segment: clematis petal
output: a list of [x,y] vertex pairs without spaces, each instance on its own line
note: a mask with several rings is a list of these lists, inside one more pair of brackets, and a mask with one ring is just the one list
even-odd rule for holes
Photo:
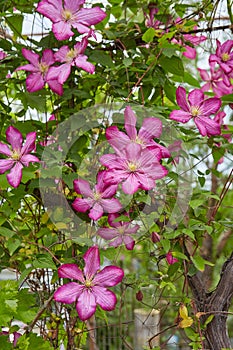
[[15,71],[23,70],[28,71],[34,73],[38,73],[39,71],[39,67],[37,66],[35,66],[31,64],[27,64],[22,66],[21,66],[15,69]]
[[204,94],[202,90],[200,89],[195,89],[191,91],[188,95],[188,100],[190,104],[190,106],[194,106],[196,107],[201,106],[199,105],[203,102],[204,98]]
[[142,138],[145,140],[149,140],[152,138],[157,138],[161,135],[162,131],[162,121],[157,118],[152,117],[150,118],[145,118],[143,121],[141,129],[139,131],[138,135],[140,139]]
[[183,123],[187,123],[192,117],[190,113],[191,112],[187,112],[182,110],[175,110],[170,113],[170,119]]
[[40,161],[36,156],[29,154],[25,154],[27,155],[23,155],[20,160],[23,165],[25,166],[29,166],[29,163],[32,162],[32,163],[36,162],[40,162]]
[[91,74],[93,74],[95,71],[95,66],[91,63],[87,61],[87,56],[83,55],[79,55],[75,60],[75,63],[77,67],[81,68],[87,72]]
[[23,56],[30,62],[33,66],[38,68],[40,57],[40,55],[32,51],[25,48],[23,48],[22,51]]
[[200,74],[201,79],[205,81],[209,81],[211,80],[211,76],[210,78],[208,71],[207,73],[207,70],[202,69],[198,68],[198,70]]
[[0,153],[5,154],[3,155],[11,156],[12,153],[8,145],[4,144],[5,143],[0,142]]
[[187,103],[186,95],[186,91],[183,87],[179,86],[176,91],[176,97],[177,103],[181,109],[182,109],[187,112],[189,111],[189,105]]
[[93,197],[93,191],[91,190],[89,182],[85,180],[81,179],[77,179],[73,181],[74,186],[74,190],[79,194],[81,194],[86,197]]
[[92,207],[93,201],[94,200],[80,198],[76,198],[72,204],[72,206],[77,212],[81,212],[84,213]]
[[111,126],[106,129],[106,137],[108,141],[109,144],[115,149],[122,150],[130,141],[129,137],[123,132],[119,131],[119,129],[115,126]]
[[97,220],[101,217],[102,217],[104,212],[103,208],[101,204],[97,202],[98,203],[95,203],[90,211],[90,213],[88,215],[91,219],[96,220]]
[[196,49],[191,47],[187,45],[185,47],[186,51],[181,53],[183,54],[182,55],[190,59],[195,59],[196,57]]
[[11,145],[13,150],[17,150],[19,152],[21,150],[23,139],[21,132],[19,130],[12,126],[9,126],[6,131],[6,135],[7,143],[8,141]]
[[133,250],[135,243],[134,239],[128,235],[124,235],[123,240],[124,243],[128,251],[129,250]]
[[220,135],[221,133],[221,129],[220,124],[213,120],[207,117],[196,117],[194,120],[202,136]]
[[97,246],[91,246],[84,255],[83,258],[85,262],[84,273],[87,279],[92,279],[93,277],[99,269],[100,267],[100,261],[99,250]]
[[131,173],[122,184],[122,189],[124,193],[132,195],[133,194],[140,188],[140,183],[137,177],[134,173]]
[[51,66],[55,61],[53,51],[50,49],[45,49],[42,54],[42,57],[41,62],[45,63],[46,65]]
[[110,213],[114,213],[119,212],[122,208],[122,206],[118,199],[114,198],[110,199],[101,199],[100,203],[103,208],[105,212]]
[[17,162],[11,169],[10,173],[8,174],[7,175],[7,179],[9,183],[12,187],[17,188],[19,185],[21,181],[22,177],[22,173],[23,165],[19,162]]
[[22,148],[21,153],[21,155],[27,154],[35,150],[35,148],[36,132],[31,132],[26,135],[26,139],[25,143]]
[[131,140],[132,140],[136,139],[137,133],[136,127],[136,123],[137,119],[135,114],[133,110],[132,110],[130,106],[127,106],[125,109],[124,115],[125,119],[125,129],[127,133]]
[[224,42],[221,46],[222,53],[228,53],[228,55],[233,47],[233,40],[228,40]]
[[52,30],[57,40],[66,40],[73,36],[74,34],[71,30],[71,25],[69,22],[65,22],[62,20],[58,21],[60,22],[53,23],[52,28]]
[[59,49],[54,55],[55,59],[58,62],[62,62],[60,63],[66,62],[66,58],[68,53],[69,53],[70,49],[67,45],[65,45],[60,48]]
[[6,172],[7,170],[11,169],[14,164],[15,161],[10,159],[0,159],[0,174],[2,174]]
[[62,19],[62,16],[61,16],[63,8],[62,5],[62,0],[56,0],[56,2],[54,2],[51,0],[43,0],[39,2],[39,3],[36,10],[43,15],[48,18],[52,21],[55,22]]
[[69,304],[76,302],[76,301],[82,292],[85,287],[75,282],[71,282],[69,283],[64,285],[60,287],[55,291],[54,296],[55,301],[64,303]]
[[110,240],[118,236],[119,234],[116,228],[103,228],[99,229],[96,233],[98,235],[103,238],[107,240]]
[[140,159],[142,150],[142,146],[139,144],[134,143],[130,143],[130,144],[126,146],[125,151],[127,160],[131,160],[134,161]]
[[59,66],[49,68],[48,72],[46,76],[46,80],[48,83],[52,80],[54,80],[58,81],[59,84],[63,85],[68,78],[71,72],[71,64],[66,64],[66,63]]
[[73,12],[73,13],[77,11],[78,9],[79,11],[80,6],[82,6],[85,2],[85,0],[64,0],[64,8],[69,10]]
[[58,274],[60,278],[64,278],[75,279],[79,281],[84,284],[85,282],[83,275],[83,273],[78,267],[76,264],[62,264],[58,269]]
[[45,83],[45,82],[41,73],[31,73],[26,79],[26,87],[29,93],[30,92],[34,92],[40,90],[44,87]]
[[[103,10],[98,7],[95,7],[91,8],[81,8],[79,12],[78,13],[78,19],[77,23],[73,23],[73,26],[77,28],[79,31],[78,23],[81,23],[88,26],[97,24],[98,23],[105,19],[106,15],[106,14]],[[79,32],[82,34],[84,33]]]
[[[117,185],[110,185],[106,186],[106,184],[104,181],[104,185],[102,193],[102,198],[106,198],[113,197],[116,193],[117,189]],[[103,180],[105,179],[106,175],[105,176]]]
[[80,295],[76,304],[76,309],[78,313],[79,317],[82,321],[84,321],[88,319],[95,313],[97,304],[96,303],[96,298],[94,294],[91,290],[87,289],[84,289],[81,295]]
[[96,286],[93,287],[93,292],[96,298],[97,305],[98,303],[102,309],[106,311],[111,311],[115,308],[117,301],[117,299],[114,293],[113,292],[102,287]]
[[52,91],[61,96],[62,94],[63,96],[63,89],[62,84],[57,81],[56,79],[51,79],[53,80],[46,80],[48,84],[48,85]]
[[202,115],[207,116],[214,114],[218,111],[221,106],[221,100],[219,98],[215,97],[211,98],[209,98],[203,101],[201,108],[202,111]]
[[104,287],[111,287],[116,285],[121,282],[124,276],[124,271],[120,267],[114,266],[106,266],[99,272],[98,272],[94,278],[93,283],[96,285]]
[[123,245],[124,241],[123,243],[123,236],[118,234],[118,235],[114,240],[109,243],[109,246],[112,247],[116,248],[122,245]]

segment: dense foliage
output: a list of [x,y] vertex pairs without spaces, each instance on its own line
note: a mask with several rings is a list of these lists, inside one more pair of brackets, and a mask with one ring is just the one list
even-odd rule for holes
[[[232,237],[232,172],[233,42],[232,38],[233,12],[232,1],[175,1],[109,0],[103,3],[80,0],[0,1],[1,17],[0,48],[0,269],[14,272],[15,279],[0,280],[0,349],[84,349],[88,341],[92,345],[92,331],[101,319],[111,328],[112,313],[115,308],[113,324],[124,327],[122,316],[127,305],[127,295],[132,293],[132,305],[160,310],[160,345],[154,349],[167,349],[170,336],[175,334],[193,349],[215,349],[230,348],[229,336],[233,338],[231,312],[233,266]],[[124,342],[126,348],[133,349],[133,339],[129,336]],[[145,345],[148,350],[153,348],[153,335]],[[152,291],[153,297],[146,300],[145,291]],[[213,335],[217,328],[220,333],[214,344]]]

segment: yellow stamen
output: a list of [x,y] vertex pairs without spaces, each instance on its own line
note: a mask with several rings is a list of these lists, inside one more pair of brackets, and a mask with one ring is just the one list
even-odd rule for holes
[[11,159],[16,160],[20,160],[21,156],[20,152],[16,150],[13,150],[11,155]]
[[77,57],[77,50],[73,49],[69,50],[69,51],[66,55],[66,61],[70,62],[71,61],[75,58]]
[[47,73],[49,66],[46,64],[42,62],[40,64],[39,62],[39,66],[40,72],[44,75],[46,73]]
[[88,280],[85,281],[85,285],[88,289],[89,288],[93,286],[92,281]]
[[119,234],[123,235],[125,231],[124,227],[119,227],[118,230]]
[[95,192],[97,193],[94,193],[94,200],[97,201],[101,199],[101,194],[99,192]]
[[135,143],[139,144],[144,145],[144,141],[137,136],[136,137],[134,141]]
[[199,107],[193,106],[191,106],[190,110],[193,117],[195,117],[199,115],[200,113]]
[[230,55],[228,53],[224,53],[221,55],[222,61],[226,62],[230,59]]
[[69,10],[63,10],[62,13],[62,18],[66,21],[70,21],[68,20],[72,19],[72,12]]
[[132,172],[136,171],[138,167],[138,164],[133,162],[128,162],[128,169]]

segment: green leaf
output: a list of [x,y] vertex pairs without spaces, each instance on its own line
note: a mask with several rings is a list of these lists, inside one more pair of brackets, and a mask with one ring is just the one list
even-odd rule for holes
[[12,255],[13,255],[14,252],[20,247],[21,243],[21,241],[19,239],[15,238],[11,237],[13,238],[8,239],[6,243],[6,246],[9,251],[9,254]]
[[214,159],[214,162],[217,163],[223,156],[225,152],[225,148],[221,147],[218,147],[214,146],[212,150],[212,155]]
[[13,32],[16,37],[21,36],[22,31],[23,19],[24,19],[23,15],[19,14],[14,14],[13,16],[5,17],[5,19],[7,23]]
[[48,255],[42,254],[38,254],[33,262],[34,269],[35,268],[48,268],[55,269],[57,268],[53,261],[51,256],[47,254]]
[[193,210],[194,209],[202,205],[206,200],[202,198],[203,199],[199,199],[191,200],[190,202],[190,206]]
[[195,87],[200,88],[200,84],[198,80],[193,77],[193,75],[189,74],[191,73],[185,72],[184,75],[184,81],[188,83],[190,85]]
[[166,71],[179,76],[184,76],[184,69],[182,60],[178,57],[173,55],[171,58],[162,55],[159,60],[159,63],[165,71]]
[[95,50],[90,56],[90,60],[100,64],[103,66],[107,67],[114,68],[115,66],[110,56],[110,55],[99,50]]
[[160,240],[160,242],[166,254],[170,249],[170,241],[167,239],[164,239]]
[[132,65],[133,62],[131,58],[127,58],[123,59],[123,62],[124,66],[128,67]]
[[9,336],[7,335],[3,335],[1,336],[0,337],[0,349],[7,350],[12,350],[12,345],[9,341]]
[[143,34],[142,39],[143,41],[148,42],[146,43],[152,42],[156,32],[154,28],[150,27],[152,28],[147,29],[147,31]]

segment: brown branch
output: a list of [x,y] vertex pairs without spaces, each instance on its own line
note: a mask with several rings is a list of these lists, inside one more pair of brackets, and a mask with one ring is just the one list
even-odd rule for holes
[[46,301],[42,307],[38,312],[34,319],[26,329],[26,333],[27,333],[31,332],[36,323],[39,319],[40,317],[46,309],[51,302],[52,302],[53,298],[53,293],[47,301]]

